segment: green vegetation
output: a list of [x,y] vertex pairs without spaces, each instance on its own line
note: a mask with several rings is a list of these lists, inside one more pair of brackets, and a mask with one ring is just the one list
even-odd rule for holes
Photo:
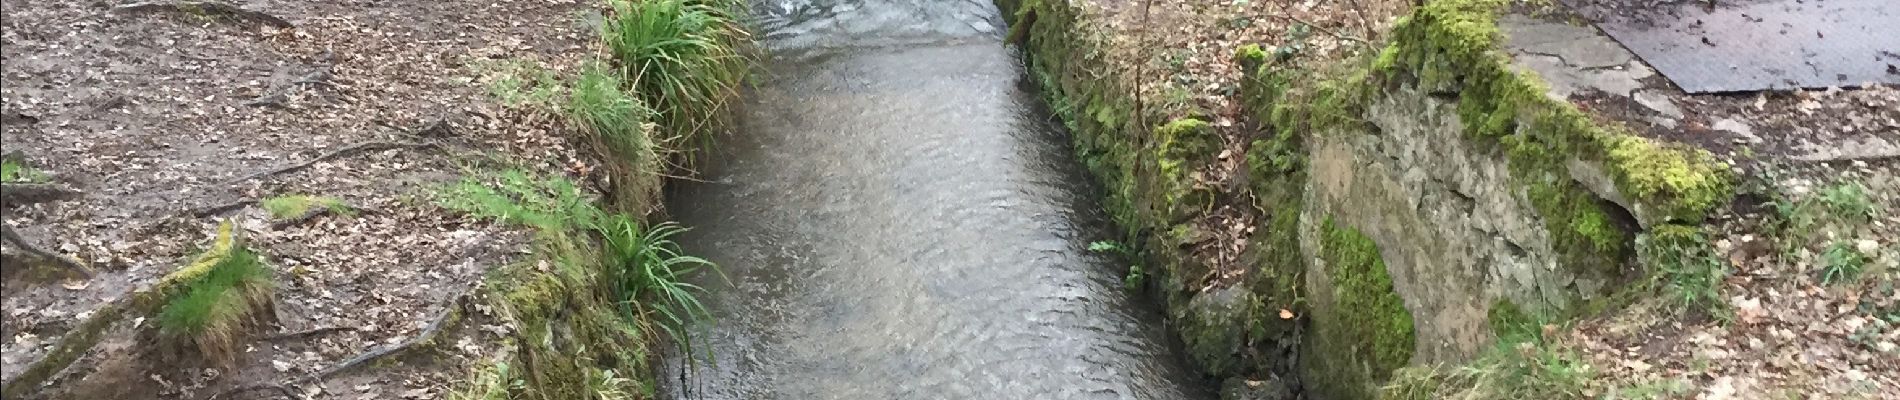
[[703,259],[683,254],[671,238],[687,229],[670,222],[647,226],[623,214],[613,214],[589,228],[601,236],[605,250],[606,274],[613,298],[629,316],[640,317],[652,311],[665,318],[661,325],[688,354],[694,354],[693,337],[687,330],[698,324],[711,322],[713,318],[697,297],[702,288],[684,281],[687,275],[706,267],[718,273],[716,265]]
[[16,182],[39,183],[47,182],[48,178],[43,172],[24,163],[23,161],[8,158],[0,161],[0,182],[14,183]]
[[1725,316],[1728,303],[1720,292],[1722,280],[1728,275],[1725,262],[1719,258],[1708,239],[1699,228],[1677,225],[1662,225],[1654,227],[1636,239],[1638,253],[1643,262],[1651,267],[1651,288],[1662,293],[1667,304],[1678,310],[1691,310],[1704,312],[1712,316]]
[[1822,253],[1822,273],[1821,280],[1824,284],[1831,285],[1837,283],[1853,281],[1858,278],[1867,264],[1871,262],[1871,255],[1863,254],[1849,241],[1838,239],[1830,242]]
[[[1865,186],[1857,182],[1846,181],[1827,186],[1803,198],[1797,199],[1772,188],[1773,182],[1762,183],[1764,194],[1773,197],[1777,219],[1771,223],[1784,260],[1800,260],[1804,252],[1818,245],[1820,273],[1819,278],[1825,285],[1855,281],[1875,256],[1861,251],[1850,237],[1871,223],[1883,210],[1870,197]],[[1772,180],[1775,176],[1771,169],[1762,180]]]
[[569,119],[580,128],[587,143],[607,161],[604,166],[613,177],[608,188],[616,208],[633,212],[644,213],[657,207],[662,174],[665,164],[661,158],[660,146],[651,138],[654,128],[650,121],[654,113],[640,100],[624,90],[628,85],[623,76],[601,63],[589,63],[574,84],[565,110]]
[[1585,399],[1595,372],[1589,363],[1573,351],[1542,339],[1530,339],[1513,343],[1503,343],[1496,349],[1461,367],[1410,367],[1400,370],[1378,395],[1378,399],[1389,400],[1465,399],[1476,400],[1542,399]]
[[1346,398],[1371,398],[1360,385],[1387,381],[1393,372],[1411,361],[1415,344],[1415,330],[1413,317],[1394,288],[1376,244],[1368,237],[1352,228],[1340,225],[1328,218],[1322,227],[1321,258],[1327,276],[1332,282],[1331,306],[1314,312],[1313,341],[1328,360],[1314,360],[1314,366],[1307,375],[1310,384],[1326,396]]
[[526,382],[515,375],[507,362],[496,362],[492,366],[482,367],[476,370],[465,382],[465,386],[447,394],[447,400],[511,400],[515,398],[509,393],[525,390]]
[[249,330],[262,325],[267,319],[273,303],[272,296],[274,286],[269,268],[264,265],[257,255],[240,245],[232,249],[195,280],[183,284],[157,315],[158,332],[162,341],[180,347],[189,346],[207,360],[227,364],[234,358],[240,339]]
[[1497,344],[1475,360],[1460,367],[1438,366],[1420,366],[1401,369],[1381,391],[1378,398],[1390,400],[1459,399],[1558,399],[1583,398],[1594,374],[1588,362],[1572,351],[1546,337],[1544,332],[1557,330],[1557,326],[1547,324],[1548,318],[1529,314],[1508,301],[1500,301],[1487,312],[1492,329],[1498,334]]
[[338,199],[330,197],[299,195],[283,195],[265,199],[259,203],[273,218],[281,220],[300,218],[320,209],[339,215],[347,216],[354,215],[355,209]]
[[603,26],[602,35],[615,63],[632,93],[656,110],[659,124],[669,134],[664,140],[674,147],[705,148],[710,142],[712,133],[723,127],[723,112],[744,78],[750,61],[745,54],[750,36],[734,17],[741,12],[743,4],[727,0],[608,0],[613,12]]
[[525,109],[552,110],[559,108],[559,95],[563,87],[556,73],[528,60],[511,59],[479,62],[474,64],[475,70],[486,77],[488,92],[505,106]]
[[[532,265],[516,266],[496,274],[503,307],[519,325],[526,340],[519,349],[521,386],[503,390],[495,383],[478,379],[468,391],[490,397],[499,391],[541,399],[592,398],[642,398],[652,395],[653,385],[629,373],[649,369],[646,341],[663,332],[689,354],[697,354],[694,329],[706,327],[713,320],[697,297],[701,288],[684,281],[691,272],[717,268],[705,260],[683,254],[671,238],[686,230],[673,223],[646,225],[631,215],[598,209],[579,186],[564,178],[537,176],[517,169],[489,176],[474,176],[440,191],[440,205],[474,215],[537,228],[537,248],[543,258]],[[548,342],[559,332],[580,337],[570,341]],[[504,376],[489,379],[495,382],[511,380]]]

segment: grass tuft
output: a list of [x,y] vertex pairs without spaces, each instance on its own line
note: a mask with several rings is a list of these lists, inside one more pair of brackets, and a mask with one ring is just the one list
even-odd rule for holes
[[1659,225],[1636,238],[1636,247],[1640,258],[1653,267],[1651,284],[1660,291],[1670,305],[1678,310],[1692,310],[1704,312],[1711,316],[1721,317],[1726,315],[1728,304],[1721,295],[1721,284],[1728,273],[1725,263],[1716,253],[1706,235],[1699,228],[1683,225]]
[[1853,281],[1858,279],[1865,267],[1870,263],[1872,255],[1863,253],[1856,248],[1855,244],[1847,240],[1836,239],[1830,242],[1822,253],[1822,284],[1827,285]]
[[573,181],[559,178],[548,179],[519,170],[511,170],[490,176],[469,177],[457,183],[442,188],[437,194],[437,203],[446,208],[485,218],[491,218],[550,231],[565,231],[580,225],[590,224],[603,214]]
[[742,8],[740,3],[727,0],[609,0],[613,12],[602,27],[602,37],[630,89],[658,112],[656,120],[667,132],[665,140],[677,148],[706,148],[710,143],[712,132],[724,125],[722,114],[744,78],[750,59],[741,52],[750,35],[734,18]]
[[355,209],[338,199],[332,197],[299,195],[284,195],[265,199],[259,204],[275,219],[279,220],[301,218],[318,209],[323,209],[338,215],[354,215]]
[[40,183],[46,182],[48,178],[43,172],[26,164],[22,161],[9,158],[0,161],[0,182],[17,183],[17,182]]
[[703,289],[684,280],[688,275],[705,267],[718,272],[714,264],[701,258],[683,254],[671,237],[688,230],[676,223],[668,222],[647,226],[623,214],[614,214],[590,228],[603,240],[606,272],[613,298],[629,316],[639,316],[650,312],[662,317],[659,324],[687,354],[694,354],[694,334],[688,330],[714,319],[697,297]]
[[206,360],[227,364],[234,358],[239,340],[251,329],[263,323],[273,305],[272,294],[274,287],[270,271],[256,254],[240,246],[235,248],[197,280],[184,285],[157,315],[158,332],[162,340],[180,350],[193,349]]
[[1440,367],[1417,366],[1400,369],[1376,397],[1388,400],[1461,399],[1562,399],[1585,398],[1596,372],[1588,362],[1574,351],[1546,336],[1546,332],[1554,332],[1559,327],[1542,323],[1546,318],[1523,315],[1513,306],[1505,306],[1506,311],[1494,306],[1490,319],[1498,335],[1497,346],[1463,367]]
[[640,100],[623,90],[627,85],[621,75],[601,63],[591,63],[584,68],[574,85],[565,108],[568,118],[580,127],[588,144],[605,160],[604,166],[612,178],[607,186],[618,209],[647,213],[658,206],[647,202],[660,197],[661,171],[666,167],[661,157],[661,147],[650,137],[656,128],[651,122],[654,112]]

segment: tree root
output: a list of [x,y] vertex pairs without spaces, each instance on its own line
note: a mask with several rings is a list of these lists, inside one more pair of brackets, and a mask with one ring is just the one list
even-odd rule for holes
[[214,206],[200,208],[191,210],[190,213],[194,218],[203,218],[225,214],[246,207],[257,204],[257,200],[241,200],[235,202]]
[[241,386],[227,390],[209,398],[216,400],[232,394],[263,390],[278,390],[293,399],[297,399],[290,387],[308,384],[315,384],[321,386],[324,380],[353,368],[390,356],[403,353],[415,347],[431,343],[444,327],[452,324],[462,310],[466,299],[475,289],[471,287],[454,297],[442,311],[416,336],[398,343],[384,346],[359,354],[337,364],[311,374],[291,380],[283,384],[271,383],[260,383]]
[[433,147],[434,143],[407,143],[375,141],[356,144],[332,151],[303,162],[247,175],[226,181],[223,185],[229,185],[253,179],[294,172],[310,167],[316,163],[349,155],[360,152],[371,150],[399,148],[410,148]]
[[25,252],[37,257],[51,261],[55,264],[89,278],[94,275],[89,268],[70,258],[36,247],[26,240],[9,226],[0,223],[0,236],[5,242],[13,245]]
[[44,203],[71,199],[83,196],[83,192],[51,184],[13,183],[0,184],[0,202],[8,206]]
[[197,15],[210,15],[214,14],[227,16],[239,20],[247,20],[265,24],[280,29],[293,28],[293,24],[279,17],[263,12],[245,9],[229,3],[210,1],[179,1],[175,2],[145,2],[122,5],[112,8],[112,12],[140,12],[171,11]]
[[284,333],[273,335],[263,338],[266,341],[276,341],[302,338],[321,335],[332,332],[343,331],[349,330],[354,328],[333,326],[312,329],[296,332]]

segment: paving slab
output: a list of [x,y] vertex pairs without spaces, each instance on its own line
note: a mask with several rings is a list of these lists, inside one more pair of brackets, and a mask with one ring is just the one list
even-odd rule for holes
[[1564,0],[1568,4],[1687,93],[1711,93],[1806,88],[1857,87],[1870,83],[1900,84],[1900,1],[1888,0]]

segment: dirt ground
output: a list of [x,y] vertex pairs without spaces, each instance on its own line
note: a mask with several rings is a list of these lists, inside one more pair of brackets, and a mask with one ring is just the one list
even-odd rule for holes
[[[125,6],[120,3],[6,0],[0,82],[4,84],[4,146],[56,185],[82,194],[64,201],[5,205],[5,224],[39,248],[77,259],[94,271],[92,278],[8,279],[4,289],[0,367],[9,381],[97,308],[176,269],[208,242],[220,220],[234,221],[245,238],[277,274],[277,325],[248,344],[234,366],[152,363],[131,326],[116,326],[96,350],[53,378],[54,387],[32,397],[119,398],[135,394],[172,398],[208,398],[236,384],[283,381],[318,371],[366,351],[414,336],[494,267],[515,260],[527,250],[525,232],[457,216],[434,205],[432,188],[458,179],[482,160],[500,158],[544,170],[587,169],[551,121],[497,105],[485,86],[487,66],[505,60],[529,60],[557,71],[570,70],[592,54],[594,2],[529,0],[399,2],[359,1],[234,1],[240,12],[214,7]],[[327,380],[328,393],[346,398],[439,398],[447,385],[490,351],[477,338],[500,329],[476,314],[445,334],[435,350],[408,363],[357,369]],[[256,202],[279,195],[333,196],[358,211],[355,215],[323,214],[296,220],[273,220]],[[43,276],[8,264],[8,277]],[[270,398],[270,391],[254,391],[223,398]]]

